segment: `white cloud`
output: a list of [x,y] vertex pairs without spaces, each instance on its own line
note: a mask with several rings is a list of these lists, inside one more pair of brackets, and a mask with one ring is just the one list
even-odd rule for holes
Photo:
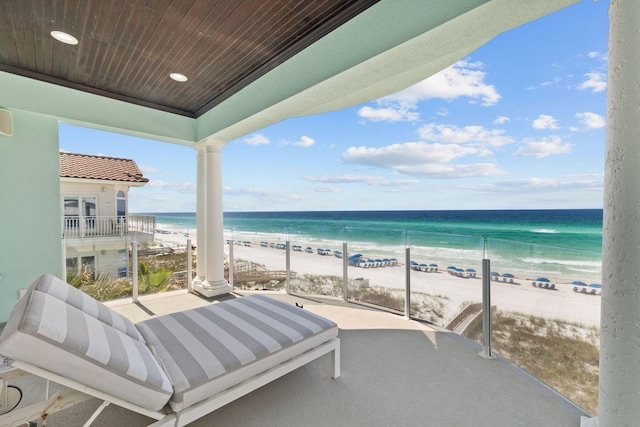
[[532,126],[538,130],[553,129],[558,129],[557,120],[552,116],[542,114],[532,122]]
[[155,168],[150,166],[143,165],[139,167],[142,173],[145,174],[154,174],[159,173],[158,169]]
[[315,140],[307,136],[302,136],[300,140],[292,142],[288,141],[282,141],[283,145],[290,145],[302,147],[306,148],[309,147],[313,146],[315,144]]
[[506,173],[496,165],[491,163],[465,164],[448,164],[448,162],[465,156],[478,154],[481,150],[475,147],[452,144],[442,144],[438,143],[430,144],[423,142],[412,142],[401,144],[395,144],[380,148],[350,147],[343,154],[343,159],[348,162],[386,169],[391,169],[403,174],[422,177],[441,178],[455,178],[479,176],[499,175]]
[[597,129],[605,127],[605,121],[604,117],[592,112],[585,112],[583,113],[576,113],[576,116],[579,120],[581,124],[590,129]]
[[269,189],[251,188],[236,188],[225,186],[224,189],[224,193],[229,196],[241,196],[239,197],[248,196],[254,198],[258,198],[261,200],[265,200],[271,203],[279,203],[291,201],[295,201],[304,199],[304,196],[298,194],[287,192],[282,192]]
[[[395,94],[377,100],[377,107],[367,106],[361,108],[358,112],[359,116],[369,120],[394,122],[399,121],[417,121],[421,117],[415,110],[419,102],[431,99],[444,99],[450,101],[463,97],[469,98],[474,102],[480,101],[482,106],[493,106],[502,98],[494,86],[485,83],[486,74],[482,70],[483,66],[481,62],[469,62],[463,60],[416,84]],[[442,115],[444,111],[440,110],[437,114]]]
[[343,175],[341,176],[318,176],[320,177],[312,176],[308,176],[304,178],[311,182],[331,183],[338,184],[347,184],[358,183],[373,186],[382,186],[393,187],[411,185],[420,182],[416,179],[410,180],[389,180],[383,177],[366,175]]
[[470,62],[462,60],[415,85],[388,97],[383,98],[383,100],[392,102],[407,106],[414,106],[422,100],[437,98],[451,101],[460,97],[467,97],[475,99],[480,99],[483,106],[491,106],[496,104],[501,98],[495,87],[484,82],[486,75],[482,70],[483,66],[481,62]]
[[454,144],[440,144],[438,143],[430,144],[423,142],[411,142],[400,144],[393,144],[382,148],[352,147],[347,148],[343,154],[343,159],[347,162],[391,169],[395,169],[407,165],[417,165],[433,163],[442,163],[451,161],[455,159],[469,155],[475,154],[479,151],[473,147],[466,147]]
[[292,145],[303,147],[309,147],[314,145],[315,144],[315,140],[307,136],[302,136],[300,140],[293,143]]
[[315,187],[312,189],[316,192],[327,193],[327,192],[332,193],[339,192],[339,190],[333,186],[318,186],[320,187]]
[[582,90],[591,90],[592,93],[600,92],[605,90],[607,86],[606,77],[605,73],[596,72],[592,72],[584,74],[586,80],[577,87],[577,89]]
[[499,116],[494,120],[494,124],[496,125],[500,125],[506,123],[510,121],[510,118],[505,116]]
[[543,158],[551,155],[564,154],[569,153],[571,150],[572,144],[563,142],[559,136],[551,136],[540,140],[525,140],[525,145],[517,150],[513,155],[515,157],[528,157]]
[[483,185],[468,186],[465,188],[477,191],[493,192],[502,193],[540,193],[554,191],[562,192],[579,191],[601,191],[603,188],[603,181],[601,177],[598,179],[571,179],[571,177],[559,178],[541,178],[534,177],[530,178],[502,181],[491,184]]
[[167,188],[171,185],[170,184],[164,181],[158,180],[150,180],[145,186],[145,187],[150,188]]
[[252,134],[251,136],[246,138],[243,140],[246,144],[253,145],[262,145],[269,144],[270,142],[268,138],[261,134]]
[[507,173],[497,165],[492,163],[477,163],[475,164],[434,164],[412,165],[401,166],[395,169],[399,172],[410,175],[434,178],[464,178],[503,175]]
[[420,117],[419,113],[412,111],[407,108],[392,107],[376,108],[365,106],[358,111],[358,115],[363,118],[373,121],[397,122],[402,121],[417,121]]
[[193,183],[187,182],[184,182],[180,183],[172,184],[172,189],[180,193],[196,193],[196,185]]
[[467,126],[460,128],[453,125],[449,125],[430,123],[420,127],[418,131],[420,138],[427,141],[431,141],[449,144],[465,144],[476,147],[500,147],[513,142],[512,138],[505,136],[505,131],[498,129],[486,129],[481,126]]

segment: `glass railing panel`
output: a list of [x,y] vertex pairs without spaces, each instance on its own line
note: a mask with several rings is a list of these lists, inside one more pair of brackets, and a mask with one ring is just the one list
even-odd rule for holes
[[474,310],[482,303],[482,274],[483,239],[477,236],[472,236],[408,231],[407,240],[411,255],[410,264],[412,316],[447,328],[466,327],[462,322],[466,318],[465,311]]
[[499,239],[488,239],[488,252],[491,263],[492,276],[491,287],[491,305],[496,308],[492,318],[492,347],[495,352],[511,360],[579,405],[592,414],[597,414],[601,272],[601,254],[564,248],[508,241]]
[[344,239],[342,227],[322,226],[324,227],[296,228],[288,228],[288,237],[291,243],[290,263],[292,272],[290,283],[292,293],[297,294],[319,295],[339,298],[343,298],[343,245]]
[[[224,232],[225,246],[225,277],[236,290],[271,290],[284,291],[286,282],[286,251],[287,233],[282,231],[266,232],[244,231],[233,230]],[[233,241],[233,257],[229,252]],[[229,268],[233,265],[233,273],[230,277]]]
[[352,227],[345,227],[344,232],[344,238],[348,245],[347,264],[348,288],[348,296],[350,301],[369,304],[385,308],[394,312],[405,313],[405,272],[404,265],[406,237],[406,231],[397,229],[375,229]]
[[101,245],[100,239],[94,239],[88,242],[73,243],[65,239],[65,270],[67,282],[91,296],[101,301],[106,301],[124,298],[133,296],[132,290],[131,242],[124,238],[118,241],[109,240]]

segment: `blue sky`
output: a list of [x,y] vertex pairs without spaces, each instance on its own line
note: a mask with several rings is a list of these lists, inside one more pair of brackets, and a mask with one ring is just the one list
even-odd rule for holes
[[[385,210],[601,208],[603,187],[608,27],[608,1],[585,0],[575,5],[504,33],[457,63],[417,85],[382,99],[327,114],[289,119],[228,143],[222,150],[224,211]],[[64,125],[60,129],[60,150],[134,159],[150,182],[144,187],[130,190],[130,212],[194,212],[196,203],[196,152],[190,148]]]

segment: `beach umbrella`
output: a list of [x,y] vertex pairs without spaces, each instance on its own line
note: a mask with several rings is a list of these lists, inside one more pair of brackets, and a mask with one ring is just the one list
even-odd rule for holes
[[430,263],[429,266],[432,267],[438,267],[438,264],[432,263]]
[[472,268],[468,268],[464,271],[469,272],[476,272],[476,270]]
[[550,280],[544,277],[539,277],[535,280],[538,282],[544,282],[549,283],[550,281]]
[[447,270],[455,270],[458,269],[454,266],[449,266],[448,265]]
[[507,278],[514,278],[515,276],[513,274],[509,273],[504,273],[502,276],[502,277]]
[[601,289],[602,287],[602,285],[601,284],[597,284],[593,283],[594,284],[589,284],[589,287],[596,289]]
[[573,281],[572,283],[573,285],[582,286],[586,286],[586,283],[581,281]]

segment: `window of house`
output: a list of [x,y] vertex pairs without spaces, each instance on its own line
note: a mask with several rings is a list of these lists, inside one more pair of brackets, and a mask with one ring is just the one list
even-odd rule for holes
[[74,257],[70,257],[66,258],[66,272],[68,280],[72,276],[82,273],[88,274],[88,275],[93,281],[96,277],[95,272],[95,256],[91,255],[91,256]]
[[64,210],[65,224],[66,228],[77,228],[79,224],[79,217],[80,213],[79,208],[79,198],[71,196],[64,196]]
[[125,193],[122,191],[118,191],[117,194],[117,211],[118,223],[123,222],[125,218],[126,214],[126,202]]
[[121,249],[123,250],[118,250],[117,259],[117,272],[118,278],[126,278],[127,276],[128,259],[127,254],[127,250],[125,249]]

